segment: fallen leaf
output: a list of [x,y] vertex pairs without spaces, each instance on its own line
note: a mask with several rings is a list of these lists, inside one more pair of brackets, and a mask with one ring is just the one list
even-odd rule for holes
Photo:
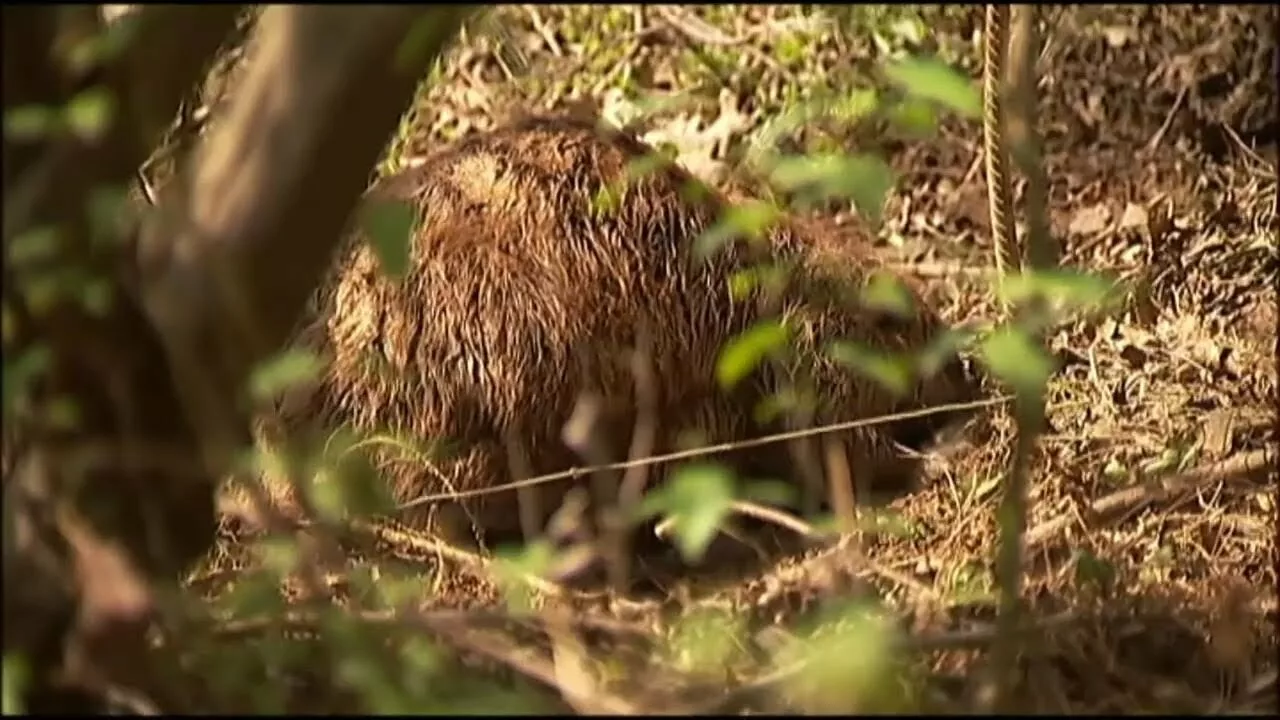
[[727,169],[722,159],[731,140],[749,126],[749,117],[737,109],[737,102],[735,94],[727,88],[721,92],[719,113],[713,122],[706,124],[696,115],[677,116],[658,126],[642,137],[644,141],[655,146],[669,145],[676,150],[676,162],[697,178],[712,185],[720,184],[725,178]]
[[1125,26],[1110,26],[1102,29],[1103,35],[1109,45],[1114,48],[1122,48],[1132,40],[1136,39],[1137,35],[1135,28]]
[[1078,235],[1088,235],[1100,232],[1107,228],[1110,217],[1110,211],[1103,203],[1090,207],[1086,207],[1076,212],[1071,221],[1068,229],[1071,234]]
[[1212,411],[1205,417],[1201,429],[1201,435],[1203,452],[1209,460],[1218,460],[1225,457],[1230,452],[1238,411],[1233,408],[1221,408]]
[[1149,221],[1147,210],[1140,205],[1133,203],[1128,203],[1123,212],[1119,224],[1120,229],[1141,228],[1148,227]]
[[644,117],[644,111],[638,104],[630,100],[620,88],[611,88],[605,92],[602,98],[599,113],[600,118],[612,126],[619,128],[627,128]]
[[1146,363],[1148,356],[1146,352],[1134,345],[1128,344],[1120,353],[1121,357],[1128,363],[1131,368],[1136,369],[1142,368]]

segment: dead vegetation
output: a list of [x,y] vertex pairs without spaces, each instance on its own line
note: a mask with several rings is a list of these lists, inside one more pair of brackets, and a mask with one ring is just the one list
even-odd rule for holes
[[[1108,274],[1134,289],[1121,312],[1053,327],[1044,339],[1061,366],[1048,387],[1046,426],[1031,461],[1023,591],[1030,617],[1022,631],[1015,700],[1024,712],[1277,712],[1277,649],[1276,282],[1275,8],[1266,7],[1121,6],[1049,10],[1041,110],[1052,231],[1068,265]],[[187,585],[206,599],[177,637],[193,675],[213,679],[237,667],[242,684],[187,693],[194,707],[244,711],[243,687],[253,687],[256,710],[498,712],[505,708],[596,713],[899,710],[951,712],[985,702],[981,680],[995,639],[996,510],[1015,427],[1009,413],[998,407],[985,411],[956,448],[926,461],[930,482],[839,542],[758,566],[751,578],[671,577],[655,596],[634,596],[518,580],[526,565],[460,552],[411,527],[356,524],[332,548],[325,533],[300,530],[298,549],[228,537]],[[455,49],[397,148],[428,148],[496,126],[510,104],[565,110],[588,101],[606,115],[626,110],[617,87],[688,91],[692,106],[639,123],[640,135],[678,139],[681,164],[735,183],[749,144],[789,95],[816,83],[868,82],[873,59],[904,44],[936,51],[976,74],[977,7],[924,11],[923,39],[892,14],[842,34],[821,18],[778,6],[687,9],[509,7],[499,13],[519,55],[475,33]],[[949,119],[931,137],[906,139],[863,127],[834,141],[855,148],[872,136],[899,175],[873,249],[878,261],[923,279],[925,297],[951,323],[995,317],[984,270],[992,257],[976,127]],[[355,659],[405,681],[390,689],[352,678]],[[816,123],[786,137],[800,148],[821,147],[835,131]],[[901,651],[897,665],[870,669],[858,662],[867,646]]]

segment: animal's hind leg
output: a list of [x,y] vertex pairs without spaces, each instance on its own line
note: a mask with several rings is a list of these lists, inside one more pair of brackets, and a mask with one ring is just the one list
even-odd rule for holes
[[908,449],[899,447],[885,430],[878,428],[861,428],[851,433],[846,443],[854,485],[855,499],[859,505],[879,505],[918,489],[921,460]]
[[[497,441],[481,440],[472,443],[453,456],[432,461],[430,467],[415,469],[411,475],[400,476],[394,494],[399,503],[409,503],[429,495],[441,499],[405,509],[396,517],[408,525],[435,533],[454,544],[491,550],[504,545],[518,545],[535,539],[542,534],[550,517],[559,510],[572,483],[564,480],[533,484],[528,484],[529,477],[519,478],[512,472],[513,466],[527,465],[524,472],[535,476],[544,473],[549,461],[544,457],[536,457],[530,462],[513,463],[509,458],[509,448]],[[442,499],[451,493],[458,493],[462,496],[455,500]],[[561,463],[549,463],[558,467]]]

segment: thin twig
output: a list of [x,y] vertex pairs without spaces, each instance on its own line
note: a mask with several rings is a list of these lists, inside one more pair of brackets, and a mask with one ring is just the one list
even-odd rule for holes
[[877,417],[854,420],[817,427],[797,429],[743,441],[729,442],[633,460],[572,469],[538,476],[525,481],[463,491],[424,495],[399,504],[397,510],[404,510],[435,502],[455,500],[514,490],[519,487],[577,478],[599,470],[625,470],[637,464],[655,465],[756,447],[880,424],[950,412],[972,410],[1002,405],[1012,400],[1011,396],[999,396],[972,402],[951,404]]
[[[1235,456],[1219,462],[1170,477],[1152,479],[1138,485],[1124,488],[1094,501],[1086,510],[1086,518],[1101,522],[1151,503],[1166,502],[1197,489],[1217,482],[1249,479],[1274,468],[1277,459],[1271,450],[1263,449]],[[1026,534],[1025,542],[1028,549],[1039,549],[1060,533],[1077,518],[1073,513],[1055,517],[1038,525]]]

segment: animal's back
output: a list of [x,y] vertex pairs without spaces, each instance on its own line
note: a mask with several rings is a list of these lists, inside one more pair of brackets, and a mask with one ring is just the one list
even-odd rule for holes
[[[728,393],[715,382],[715,361],[724,344],[756,320],[756,305],[730,297],[728,274],[747,260],[742,243],[732,245],[709,262],[693,262],[689,247],[716,219],[723,203],[716,195],[692,192],[693,178],[672,166],[633,177],[630,166],[650,150],[629,137],[570,120],[534,118],[460,141],[371,191],[411,200],[421,213],[404,279],[385,278],[371,250],[354,241],[325,290],[318,322],[303,334],[327,346],[332,358],[319,398],[329,421],[459,442],[460,455],[433,464],[393,463],[386,468],[399,500],[455,489],[482,489],[511,479],[505,440],[519,439],[534,474],[563,470],[582,463],[559,438],[581,390],[597,391],[605,400],[604,426],[615,454],[622,452],[634,419],[633,381],[627,360],[642,328],[650,337],[661,431],[656,451],[672,450],[682,429],[698,430],[706,441],[745,439],[769,427],[752,418],[765,393],[782,388],[766,369]],[[805,292],[789,292],[782,309],[794,322],[802,356],[813,360],[833,336],[852,337],[878,348],[908,349],[930,339],[940,323],[925,307],[916,319],[887,326],[867,310],[832,302],[808,303]],[[785,219],[768,237],[767,255],[796,265],[800,287],[835,278],[856,281],[865,275],[867,259],[855,240]],[[816,366],[827,409],[818,419],[846,419],[889,411],[922,398],[898,399],[824,360]],[[516,494],[506,491],[463,503],[480,528],[501,534],[519,529]],[[863,464],[895,461],[889,434],[855,430],[845,440]],[[969,388],[963,378],[920,385],[941,400],[966,399]],[[564,487],[548,488],[541,515],[554,509]],[[777,447],[741,458],[787,454]],[[423,512],[405,519],[422,525]]]
[[[602,392],[614,431],[629,423],[633,383],[626,353],[636,346],[641,328],[651,336],[660,410],[671,425],[697,425],[714,440],[741,435],[746,418],[715,385],[713,367],[721,340],[748,318],[749,309],[730,300],[722,261],[698,266],[688,260],[687,245],[715,220],[715,200],[698,203],[687,199],[689,177],[671,170],[629,178],[629,167],[647,148],[620,135],[606,140],[592,127],[572,122],[532,119],[507,129],[462,140],[380,190],[410,198],[421,210],[421,226],[414,234],[410,268],[402,282],[384,277],[371,250],[359,243],[343,263],[325,313],[334,358],[325,389],[342,418],[369,429],[387,427],[425,437],[443,437],[476,446],[458,465],[442,464],[439,469],[467,489],[508,475],[501,447],[506,436],[518,437],[527,447],[535,473],[578,464],[560,440],[561,429],[581,389]],[[422,491],[424,482],[401,475],[400,496]],[[494,502],[510,503],[509,492]]]

